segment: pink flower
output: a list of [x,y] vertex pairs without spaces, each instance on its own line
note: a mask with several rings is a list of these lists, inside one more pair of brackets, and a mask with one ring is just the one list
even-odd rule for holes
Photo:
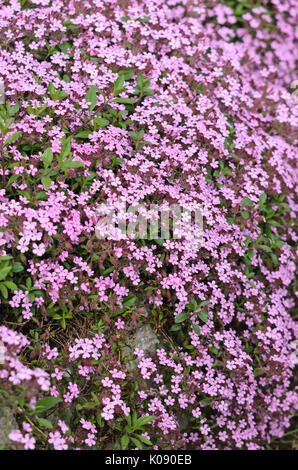
[[67,450],[68,446],[67,447],[66,441],[61,435],[59,431],[54,431],[56,432],[50,432],[49,434],[49,438],[48,442],[53,445],[54,449],[57,450]]
[[116,328],[119,330],[123,329],[125,324],[124,321],[119,318],[118,319],[115,323]]

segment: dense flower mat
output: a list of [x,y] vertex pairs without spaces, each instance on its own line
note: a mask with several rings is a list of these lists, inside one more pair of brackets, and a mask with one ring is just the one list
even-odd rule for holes
[[[1,406],[16,422],[4,447],[30,449],[141,448],[166,449],[268,449],[274,439],[283,436],[298,405],[293,376],[297,331],[292,314],[295,300],[295,199],[298,109],[293,84],[297,62],[297,0],[248,1],[142,0],[29,0],[1,0],[0,5],[0,74],[5,96],[0,112],[0,295],[2,356],[0,392]],[[100,202],[116,206],[120,196],[129,204],[200,204],[203,209],[204,234],[200,251],[191,250],[185,240],[98,239],[96,232]],[[146,325],[156,337],[156,347],[144,351],[134,340],[134,334]]]

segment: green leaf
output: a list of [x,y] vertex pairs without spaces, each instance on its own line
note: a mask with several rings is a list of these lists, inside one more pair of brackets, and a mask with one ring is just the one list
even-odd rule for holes
[[18,193],[25,197],[30,201],[32,201],[32,197],[31,196],[28,192],[28,191],[23,190],[19,190]]
[[131,427],[132,422],[131,417],[130,415],[125,415],[125,418],[129,426]]
[[18,289],[17,285],[14,282],[10,281],[4,281],[3,284],[11,290],[14,291]]
[[17,180],[20,175],[14,174],[12,174],[7,183],[7,186],[10,186],[13,182]]
[[4,146],[6,146],[15,141],[23,134],[19,131],[20,132],[17,132],[9,136],[6,140],[4,144]]
[[96,91],[97,87],[95,85],[91,85],[85,96],[86,102],[90,103],[89,108],[90,113],[95,107],[97,103],[97,98]]
[[50,147],[46,149],[43,154],[42,159],[45,165],[46,166],[50,166],[53,160],[53,153],[51,148]]
[[243,207],[245,206],[249,206],[253,207],[254,205],[254,204],[248,197],[244,197],[241,202],[241,206]]
[[147,22],[150,21],[150,17],[146,16],[144,17],[137,18],[137,21],[143,22]]
[[267,219],[267,223],[270,225],[277,227],[282,227],[282,225],[276,221],[274,220],[270,220],[272,219],[268,220]]
[[225,167],[222,172],[225,176],[226,175],[233,176],[233,173],[231,169],[227,167]]
[[192,324],[193,329],[196,334],[199,335],[200,335],[201,331],[200,333],[200,327],[196,324]]
[[48,197],[46,192],[45,191],[41,191],[37,193],[36,194],[36,199],[39,200],[44,200],[48,198],[46,197]]
[[63,53],[67,53],[68,49],[72,48],[72,46],[69,42],[65,41],[63,43],[59,45],[60,48]]
[[119,71],[119,76],[123,76],[125,81],[127,81],[131,79],[134,75],[134,70],[132,69],[127,69]]
[[8,297],[8,291],[6,287],[2,284],[0,284],[0,292],[1,292],[3,297],[5,298],[3,299],[7,299]]
[[35,408],[35,412],[39,414],[53,407],[62,401],[62,399],[58,397],[46,397],[36,402]]
[[23,265],[19,262],[14,262],[12,266],[12,270],[14,273],[18,273],[23,271],[24,269]]
[[242,217],[246,220],[249,219],[249,213],[246,211],[241,211],[241,213]]
[[106,127],[109,123],[109,121],[107,119],[103,118],[95,118],[94,120],[94,124],[99,127]]
[[125,450],[127,447],[129,443],[129,436],[125,434],[125,436],[124,434],[121,438],[121,446],[122,450]]
[[139,418],[138,417],[137,423],[139,426],[143,426],[147,424],[155,419],[155,416],[147,416]]
[[44,188],[48,190],[50,188],[52,181],[50,177],[48,176],[43,176],[41,179],[42,185],[43,183]]
[[138,435],[138,440],[139,438],[141,442],[142,441],[144,444],[149,445],[153,445],[152,442],[145,437],[141,435]]
[[64,158],[70,154],[71,148],[71,140],[72,136],[68,136],[70,137],[64,138],[62,139],[62,143],[63,143],[60,155],[60,161],[63,161]]
[[72,160],[71,159],[62,163],[61,168],[64,172],[65,171],[72,168],[77,168],[85,166],[84,162]]
[[206,306],[210,304],[210,301],[203,301],[199,303],[199,306],[202,307]]
[[259,200],[259,204],[261,205],[264,205],[267,199],[267,195],[268,194],[264,193],[260,196]]
[[138,134],[138,135],[137,139],[140,140],[143,138],[144,134],[144,129],[142,129]]
[[131,436],[130,439],[135,445],[138,449],[142,450],[143,448],[142,443],[137,439]]
[[214,353],[216,355],[220,354],[219,353],[219,351],[216,347],[212,346],[210,347],[209,348],[210,352]]
[[280,207],[283,209],[284,212],[290,212],[291,210],[288,204],[287,203],[283,203],[281,205],[280,203]]
[[121,93],[124,89],[123,84],[124,86],[125,79],[123,75],[120,75],[116,80],[114,83],[114,89],[113,96],[116,96]]
[[93,131],[89,130],[87,131],[82,131],[75,135],[75,137],[80,138],[88,138],[89,136],[92,132]]
[[117,98],[111,101],[121,104],[133,104],[137,102],[137,100],[128,98]]
[[15,114],[19,111],[20,107],[18,104],[15,105],[11,107],[9,104],[8,108],[8,112],[9,116],[11,116]]
[[[83,408],[89,409],[96,408],[97,404],[98,403],[92,402],[85,402],[83,406]],[[63,323],[63,319],[65,324],[65,320],[63,318],[61,323]]]
[[36,417],[38,418],[36,418],[39,425],[39,426],[44,427],[50,429],[54,428],[53,427],[53,425],[49,420],[42,418]]
[[96,416],[96,420],[98,425],[101,427],[103,426],[103,423],[100,412],[98,411],[97,410]]
[[55,96],[55,92],[56,92],[54,85],[50,82],[49,81],[48,88],[49,91],[52,99],[53,96]]
[[135,132],[131,131],[129,131],[129,135],[135,140],[136,140],[138,136],[137,135]]
[[0,262],[4,261],[8,261],[12,259],[12,256],[8,255],[3,255],[5,256],[0,256]]
[[170,331],[177,331],[181,330],[181,325],[179,324],[175,324],[171,326]]
[[74,160],[74,161],[69,162],[69,164],[68,166],[68,162],[66,162],[68,167],[71,168],[75,168],[84,167],[85,165],[85,163],[83,162]]
[[105,276],[106,276],[112,272],[114,271],[115,267],[116,266],[112,266],[103,271],[102,275]]
[[265,251],[269,253],[273,250],[269,247],[265,245],[259,245],[260,248]]
[[141,74],[137,74],[137,84],[140,89],[142,88],[144,84],[144,80]]
[[204,310],[202,310],[198,312],[198,315],[201,320],[206,323],[208,320],[208,316],[206,311]]
[[181,323],[189,318],[189,313],[187,312],[183,312],[185,313],[182,313],[177,316],[176,316],[175,321],[176,325],[178,323]]
[[134,304],[136,300],[136,296],[131,296],[130,298],[129,296],[127,300],[123,302],[123,306],[127,308],[127,307],[131,307],[133,304],[134,306]]
[[0,269],[0,281],[2,281],[12,269],[12,266],[5,266],[1,268]]
[[66,98],[68,97],[66,96],[68,96],[66,91],[62,90],[58,90],[56,94],[55,100],[62,100]]

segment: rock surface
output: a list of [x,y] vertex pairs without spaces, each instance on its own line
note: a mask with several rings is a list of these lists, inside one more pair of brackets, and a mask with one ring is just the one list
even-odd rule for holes
[[11,445],[12,443],[8,437],[11,431],[15,429],[18,429],[18,426],[14,416],[12,412],[9,408],[4,409],[0,410],[0,448],[6,448],[9,444]]
[[142,350],[146,353],[154,353],[156,349],[157,344],[159,344],[159,341],[157,337],[154,333],[150,325],[144,325],[136,331],[136,347]]
[[144,351],[144,353],[155,353],[156,347],[159,343],[158,339],[150,325],[144,325],[137,329],[134,334],[134,339],[132,339],[130,347],[125,347],[124,354],[127,360],[127,365],[128,370],[132,371],[132,370],[136,369],[138,360],[134,357],[133,352],[135,348],[137,348]]

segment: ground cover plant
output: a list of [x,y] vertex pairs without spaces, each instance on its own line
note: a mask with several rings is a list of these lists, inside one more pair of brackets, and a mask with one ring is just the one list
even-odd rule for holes
[[[178,0],[0,0],[0,80],[3,90],[0,111],[0,354],[0,411],[14,424],[2,449],[196,449],[249,450],[296,447],[293,421],[297,407],[297,388],[294,371],[297,355],[297,325],[295,321],[295,263],[297,258],[295,220],[297,205],[297,31],[298,5],[296,0],[249,1]],[[117,210],[120,196],[129,204],[198,204],[202,207],[203,237],[199,251],[191,249],[186,239],[100,238],[98,205],[107,203]],[[151,348],[141,347],[135,339],[142,330],[151,340]]]

